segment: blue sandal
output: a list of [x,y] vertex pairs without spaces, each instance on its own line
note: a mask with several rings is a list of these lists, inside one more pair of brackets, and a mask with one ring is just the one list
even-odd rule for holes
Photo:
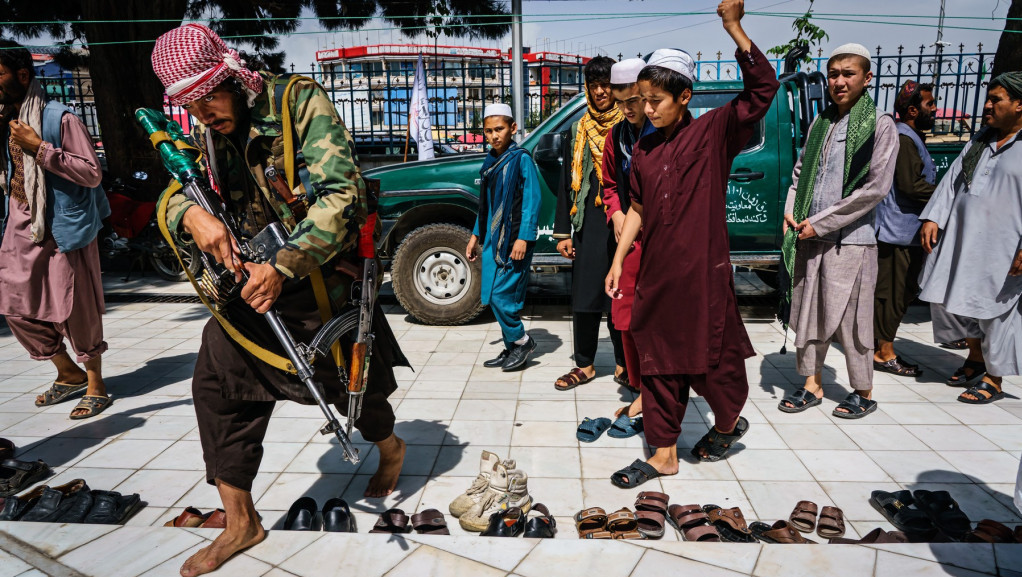
[[611,423],[610,419],[604,417],[593,419],[586,417],[578,427],[576,434],[577,439],[583,442],[590,443],[596,441],[607,429],[611,427]]
[[628,417],[626,414],[621,414],[614,422],[607,433],[609,437],[622,439],[631,437],[636,435],[643,431],[643,421],[641,416],[633,418]]

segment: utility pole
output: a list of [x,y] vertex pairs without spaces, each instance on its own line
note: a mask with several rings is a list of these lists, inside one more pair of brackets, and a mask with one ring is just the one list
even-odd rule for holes
[[945,0],[941,0],[938,24],[937,39],[935,43],[936,53],[936,63],[933,75],[932,81],[934,85],[935,92],[939,83],[939,79],[942,66],[942,55],[943,49],[946,43],[943,40],[943,30],[945,18]]
[[[512,106],[516,122],[524,129],[526,123],[524,100],[524,83],[523,74],[524,70],[523,55],[522,24],[522,0],[512,0],[511,4],[512,8]],[[523,135],[523,129],[516,134],[516,141],[521,142]]]

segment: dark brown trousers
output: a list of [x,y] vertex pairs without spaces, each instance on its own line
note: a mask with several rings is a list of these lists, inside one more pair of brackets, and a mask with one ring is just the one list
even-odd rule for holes
[[926,256],[921,246],[903,246],[893,245],[878,241],[877,246],[878,274],[874,302],[874,334],[876,338],[888,342],[893,342],[897,332],[910,304],[914,301],[919,292],[918,280],[924,264]]

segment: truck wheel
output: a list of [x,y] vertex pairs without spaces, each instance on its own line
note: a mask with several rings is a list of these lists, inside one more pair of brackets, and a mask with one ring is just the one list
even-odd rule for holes
[[479,315],[483,308],[480,295],[481,266],[479,261],[469,263],[463,253],[472,233],[464,227],[448,224],[433,224],[416,228],[404,238],[398,247],[392,262],[391,275],[394,293],[401,305],[415,318],[423,323],[431,325],[457,325],[466,323]]

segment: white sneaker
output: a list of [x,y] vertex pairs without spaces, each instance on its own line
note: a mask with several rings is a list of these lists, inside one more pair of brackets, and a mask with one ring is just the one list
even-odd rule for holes
[[479,501],[468,511],[462,514],[459,518],[460,526],[468,531],[481,532],[487,528],[490,516],[495,512],[513,507],[519,507],[525,514],[531,509],[532,501],[527,488],[527,476],[525,472],[517,469],[510,469],[497,462],[492,470],[489,484]]
[[483,450],[480,461],[480,472],[467,491],[454,499],[449,505],[449,509],[452,515],[457,518],[468,511],[482,499],[489,486],[491,475],[496,465],[500,464],[507,469],[513,469],[517,463],[512,459],[501,461],[497,455],[488,451]]

